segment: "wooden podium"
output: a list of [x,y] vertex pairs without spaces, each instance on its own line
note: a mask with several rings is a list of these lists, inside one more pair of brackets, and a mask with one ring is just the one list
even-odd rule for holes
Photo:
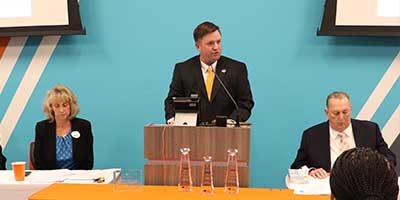
[[208,155],[212,156],[214,185],[218,187],[224,186],[226,170],[227,152],[228,148],[234,148],[238,149],[238,160],[239,182],[241,187],[248,187],[249,183],[249,167],[248,167],[250,156],[250,127],[233,128],[217,127],[193,127],[175,126],[157,125],[151,124],[144,127],[144,157],[148,159],[144,166],[144,183],[147,185],[178,185],[178,181],[180,158],[180,148],[187,147],[191,148],[190,155],[193,186],[199,186],[201,183],[203,156]]

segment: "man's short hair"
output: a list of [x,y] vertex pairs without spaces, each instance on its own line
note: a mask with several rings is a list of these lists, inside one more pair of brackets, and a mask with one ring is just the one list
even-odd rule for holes
[[345,92],[339,91],[335,91],[333,92],[327,96],[326,103],[326,107],[328,107],[328,103],[330,99],[334,98],[336,99],[340,99],[347,98],[350,102],[350,98],[349,95]]
[[398,181],[398,177],[392,164],[381,154],[376,151],[369,148],[353,148],[342,153],[335,162],[330,175],[330,183],[331,191],[336,200],[370,199],[379,200],[396,200],[399,192]]
[[206,35],[214,32],[217,31],[221,34],[221,32],[218,26],[211,22],[210,22],[207,21],[200,24],[194,29],[193,34],[195,42],[202,38]]

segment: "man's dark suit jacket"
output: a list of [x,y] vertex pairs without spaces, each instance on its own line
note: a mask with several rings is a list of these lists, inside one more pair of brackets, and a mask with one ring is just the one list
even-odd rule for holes
[[[57,169],[56,162],[56,125],[55,121],[51,123],[47,120],[37,122],[35,132],[36,130],[35,139],[34,158],[35,160],[34,165],[35,169],[46,170]],[[71,121],[71,131],[78,131],[81,137],[77,138],[72,137],[73,153],[73,159],[75,163],[75,169],[83,169],[87,170],[93,168],[93,137],[90,122],[86,120],[77,118],[73,118]]]
[[2,148],[0,144],[0,170],[4,170],[7,168],[5,166],[6,162],[6,158],[2,153]]
[[239,110],[235,109],[235,107],[228,95],[219,82],[216,77],[214,78],[211,101],[208,100],[205,84],[201,69],[200,56],[196,56],[181,63],[177,63],[175,67],[167,98],[165,100],[165,117],[167,121],[175,115],[172,97],[189,97],[190,95],[195,93],[199,95],[200,99],[200,122],[210,122],[216,118],[216,115],[224,115],[231,119],[237,120],[237,115],[239,115],[239,121],[245,121],[250,117],[252,108],[254,104],[248,78],[247,69],[245,64],[223,56],[221,56],[217,63],[216,72],[219,77],[238,104]]
[[[325,171],[330,172],[331,168],[329,124],[328,121],[310,128],[304,131],[301,142],[301,145],[298,151],[297,156],[291,167],[293,169],[298,169],[305,165],[308,167],[323,168]],[[367,147],[377,151],[383,155],[395,166],[396,164],[396,156],[388,147],[388,146],[382,137],[379,127],[376,123],[368,121],[364,121],[352,119],[351,121],[356,147]]]

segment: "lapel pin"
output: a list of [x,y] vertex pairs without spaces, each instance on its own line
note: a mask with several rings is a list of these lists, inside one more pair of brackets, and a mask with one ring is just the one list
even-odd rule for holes
[[227,70],[226,69],[222,69],[221,72],[225,74]]
[[71,135],[73,138],[77,139],[81,136],[80,135],[79,131],[73,131],[71,134]]

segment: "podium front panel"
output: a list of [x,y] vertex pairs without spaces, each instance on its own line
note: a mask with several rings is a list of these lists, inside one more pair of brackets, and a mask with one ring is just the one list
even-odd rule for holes
[[146,185],[177,185],[178,181],[180,157],[180,148],[187,147],[191,148],[190,155],[193,183],[196,187],[201,184],[201,175],[203,156],[212,156],[214,179],[214,186],[224,186],[227,155],[227,150],[231,148],[238,148],[238,160],[239,182],[241,187],[248,187],[249,181],[249,169],[248,165],[250,157],[250,127],[233,128],[219,127],[195,127],[177,126],[155,125],[146,125],[144,128],[144,156],[148,161],[144,167],[144,181]]
[[150,160],[175,160],[180,159],[180,153],[179,149],[183,147],[188,147],[191,149],[190,156],[191,160],[202,160],[204,155],[211,155],[215,161],[225,161],[227,158],[227,150],[230,148],[238,148],[238,161],[249,161],[250,157],[250,128],[236,128],[214,127],[195,127],[173,126],[164,126],[150,125],[144,127],[144,157]]

